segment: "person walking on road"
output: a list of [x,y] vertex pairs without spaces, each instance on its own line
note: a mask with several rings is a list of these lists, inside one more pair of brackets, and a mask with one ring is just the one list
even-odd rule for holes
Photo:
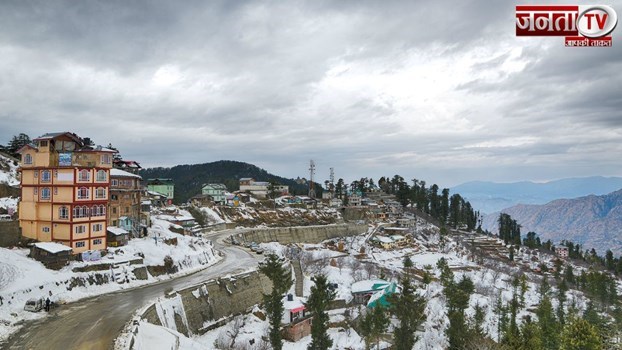
[[50,302],[51,304],[49,297],[48,297],[45,302],[45,308],[46,312],[49,312],[50,310]]

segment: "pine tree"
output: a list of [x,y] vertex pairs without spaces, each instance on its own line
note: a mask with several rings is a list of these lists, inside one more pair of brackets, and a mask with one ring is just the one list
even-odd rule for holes
[[327,333],[328,327],[329,317],[326,311],[330,303],[335,298],[336,292],[328,288],[329,287],[326,276],[323,275],[313,276],[312,281],[316,284],[311,287],[311,292],[308,300],[306,304],[307,309],[313,314],[313,322],[311,328],[311,334],[312,340],[307,349],[310,350],[327,350],[331,347],[333,343]]
[[403,263],[404,268],[408,268],[408,269],[413,267],[414,265],[414,264],[411,258],[408,255],[404,258]]
[[550,350],[557,350],[559,346],[559,333],[560,327],[555,317],[553,307],[550,299],[548,295],[549,287],[545,278],[540,287],[541,300],[536,310],[536,314],[538,318],[538,326],[541,332],[543,349]]
[[585,320],[580,318],[576,318],[572,320],[565,326],[561,335],[561,339],[560,350],[599,350],[603,349],[601,340],[595,327]]
[[394,294],[389,297],[390,309],[391,314],[396,317],[400,324],[395,328],[393,333],[394,337],[393,349],[400,350],[411,350],[416,341],[415,334],[416,329],[426,318],[424,312],[426,305],[425,298],[415,294],[414,289],[409,279],[405,278],[402,282],[402,292],[398,294]]
[[264,302],[270,324],[269,335],[270,342],[274,350],[282,350],[282,340],[280,326],[284,310],[282,297],[284,293],[292,286],[291,273],[288,269],[284,267],[284,260],[273,254],[269,254],[263,262],[259,266],[259,270],[269,278],[273,285],[272,292],[264,296]]
[[376,341],[376,348],[379,349],[379,344],[380,336],[386,331],[389,324],[389,319],[385,313],[385,311],[382,306],[376,306],[371,310],[367,310],[366,315],[362,319],[360,325],[360,329],[363,336],[366,344],[366,348],[369,349],[372,341]]
[[470,297],[474,290],[474,283],[465,275],[463,275],[460,282],[456,283],[452,280],[448,281],[444,287],[444,293],[447,299],[446,301],[448,312],[448,316],[450,324],[446,331],[449,342],[449,349],[461,349],[469,336],[469,328],[466,321],[465,311],[469,304]]

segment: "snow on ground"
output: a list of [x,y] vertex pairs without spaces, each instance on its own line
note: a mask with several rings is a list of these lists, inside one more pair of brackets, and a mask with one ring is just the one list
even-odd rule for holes
[[[248,350],[260,348],[261,337],[267,334],[269,326],[267,320],[263,321],[251,314],[245,316],[241,316],[237,319],[237,325],[243,324],[235,341],[235,346],[248,346]],[[348,331],[342,328],[330,328],[328,332],[333,342],[331,349],[343,349],[362,350],[366,348],[363,340],[352,328]],[[229,334],[233,332],[236,324],[236,320],[234,319],[222,327],[217,328],[202,335],[191,338],[197,342],[203,344],[204,347],[209,349],[222,348],[215,345],[220,343],[229,345],[231,340]],[[283,341],[283,350],[306,350],[311,341],[311,336],[307,336],[296,342]],[[381,342],[381,349],[386,348],[386,343]],[[255,341],[253,345],[250,345],[251,341]]]
[[133,349],[138,350],[171,349],[198,350],[202,350],[206,349],[203,345],[193,340],[186,337],[182,334],[178,332],[168,328],[151,324],[147,322],[141,321],[138,328]]
[[18,166],[14,162],[14,161],[0,154],[0,183],[5,183],[11,186],[15,186],[19,185],[20,181],[18,179],[18,174],[17,170]]
[[[27,320],[45,317],[45,313],[31,313],[23,310],[25,302],[31,298],[49,297],[53,301],[60,304],[75,301],[83,298],[135,287],[170,278],[171,275],[149,276],[147,280],[130,279],[128,283],[119,284],[113,282],[100,285],[87,283],[83,286],[70,287],[72,279],[77,278],[86,279],[96,274],[111,275],[110,270],[94,272],[72,272],[73,268],[105,262],[117,263],[135,259],[140,255],[144,256],[144,265],[164,265],[164,256],[171,256],[179,271],[174,276],[185,275],[205,268],[217,262],[220,258],[209,241],[201,238],[179,235],[168,230],[168,222],[154,218],[154,226],[149,229],[148,237],[130,240],[127,246],[108,249],[109,253],[99,262],[74,262],[58,271],[47,269],[39,262],[27,257],[30,252],[26,249],[10,249],[0,248],[0,339],[4,338],[17,329],[15,323],[23,319]],[[177,238],[177,245],[167,245],[162,241],[169,238]],[[131,269],[143,266],[133,264]]]
[[18,206],[19,198],[9,197],[2,197],[4,198],[0,198],[0,208],[8,209],[12,209],[16,211]]
[[232,221],[228,220],[224,220],[218,212],[217,212],[213,209],[209,207],[201,207],[200,210],[204,212],[207,216],[208,220],[210,224],[218,224],[227,222],[227,223]]

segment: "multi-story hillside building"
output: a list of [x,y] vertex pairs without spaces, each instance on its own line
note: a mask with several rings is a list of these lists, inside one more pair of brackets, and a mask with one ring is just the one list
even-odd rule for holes
[[141,201],[141,176],[119,169],[113,168],[110,172],[111,183],[110,188],[110,197],[108,214],[109,216],[108,225],[120,227],[130,232],[132,236],[138,237],[140,233]]
[[67,132],[61,133],[49,133],[33,140],[34,144],[26,145],[19,150],[21,157],[21,200],[19,206],[19,218],[23,236],[45,242],[57,242],[71,247],[74,253],[90,250],[97,250],[106,248],[107,209],[109,198],[110,174],[114,150],[85,145],[82,139],[75,134]]
[[172,179],[166,178],[157,178],[153,179],[148,179],[147,182],[147,186],[146,186],[149,191],[158,192],[156,193],[162,194],[166,196],[168,205],[172,204],[174,196],[174,183]]
[[225,184],[213,183],[208,184],[204,184],[202,187],[202,194],[211,196],[214,202],[218,204],[224,205],[226,201],[226,197],[225,194],[227,190]]

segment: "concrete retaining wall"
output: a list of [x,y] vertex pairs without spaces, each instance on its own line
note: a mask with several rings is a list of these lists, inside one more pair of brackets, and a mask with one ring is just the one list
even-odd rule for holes
[[22,239],[20,230],[19,225],[19,221],[15,220],[13,221],[0,221],[0,247],[9,247],[16,246]]
[[344,224],[336,225],[308,226],[258,229],[241,233],[236,236],[243,242],[255,242],[259,243],[272,242],[278,242],[283,244],[296,243],[318,243],[324,240],[337,237],[351,236],[363,233],[367,231],[368,225]]
[[[207,330],[210,324],[228,316],[249,312],[252,307],[263,302],[263,294],[271,292],[272,284],[266,276],[258,272],[252,272],[227,278],[208,281],[202,284],[181,290],[170,295],[180,294],[184,310],[175,310],[175,323],[177,330],[186,335],[193,334],[202,334]],[[142,318],[153,324],[162,325],[157,313],[155,303],[143,313]],[[182,320],[181,314],[185,314],[188,323],[187,330]]]

